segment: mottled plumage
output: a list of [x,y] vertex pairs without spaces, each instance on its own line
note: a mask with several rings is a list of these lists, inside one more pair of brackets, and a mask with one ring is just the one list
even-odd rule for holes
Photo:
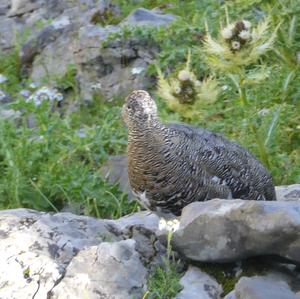
[[239,145],[205,129],[179,124],[163,124],[158,120],[156,103],[147,92],[142,90],[133,92],[127,99],[123,107],[123,117],[128,127],[128,169],[130,184],[134,192],[139,198],[141,203],[148,209],[166,212],[171,212],[176,215],[180,214],[183,207],[194,201],[204,201],[214,198],[238,198],[248,200],[276,200],[275,192],[270,173],[265,168],[251,153]]

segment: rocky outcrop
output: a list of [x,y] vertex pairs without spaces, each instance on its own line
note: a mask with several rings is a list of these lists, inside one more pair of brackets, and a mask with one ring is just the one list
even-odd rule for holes
[[225,299],[280,299],[299,299],[300,297],[298,292],[292,289],[288,282],[286,281],[286,277],[273,273],[268,275],[262,276],[244,277],[240,278],[233,291],[224,298]]
[[139,253],[135,250],[136,242],[133,240],[126,240],[112,243],[104,242],[97,246],[93,246],[83,250],[74,257],[68,267],[65,275],[61,282],[51,291],[50,298],[89,298],[93,299],[104,298],[113,298],[117,299],[134,298],[141,298],[145,291],[147,274],[148,272],[141,261]]
[[[3,0],[3,6],[0,2],[0,50],[9,50],[17,44],[21,47],[20,57],[23,74],[30,77],[34,82],[39,83],[46,78],[53,86],[57,77],[61,77],[68,72],[70,64],[77,70],[76,78],[81,99],[85,101],[90,101],[96,93],[109,99],[114,96],[123,96],[134,89],[146,89],[152,82],[146,73],[147,65],[153,61],[158,51],[158,46],[141,37],[129,38],[123,38],[122,31],[125,27],[152,27],[165,26],[177,19],[174,15],[162,13],[158,10],[150,10],[139,8],[122,21],[118,7],[108,0],[80,0],[79,2],[50,0],[26,1],[15,0],[11,1]],[[120,33],[119,37],[115,37],[103,46],[104,41],[113,33]]]
[[180,221],[180,228],[174,233],[173,244],[174,248],[189,259],[199,261],[224,262],[230,262],[246,258],[251,256],[264,255],[276,255],[296,263],[300,263],[300,201],[278,202],[231,200],[222,200],[216,199],[210,201],[193,203],[186,207],[183,211]]
[[175,299],[217,299],[221,298],[221,294],[223,293],[222,287],[218,284],[216,280],[200,270],[200,269],[196,267],[190,266],[185,275],[181,278],[180,282],[184,289],[177,295]]
[[[143,213],[123,218],[118,221],[95,219],[91,217],[78,216],[67,213],[50,214],[23,209],[0,212],[0,298],[85,298],[99,298],[99,293],[105,298],[140,298],[146,286],[146,280],[151,264],[157,262],[156,257],[164,254],[163,247],[155,246],[154,234],[149,232],[149,228],[157,227],[158,220],[157,216]],[[147,270],[144,265],[148,265]]]
[[[70,213],[59,213],[53,214],[23,209],[0,211],[0,298],[93,298],[142,298],[146,292],[148,277],[163,260],[166,255],[166,249],[160,241],[164,241],[167,231],[159,229],[162,222],[157,215],[149,212],[142,212],[123,217],[117,220],[106,220],[74,215]],[[181,218],[178,230],[173,233],[173,248],[177,251],[176,256],[183,260],[188,259],[185,263],[193,263],[197,261],[214,262],[235,261],[251,256],[270,254],[269,258],[273,264],[279,265],[275,273],[269,270],[265,273],[252,274],[246,277],[242,269],[236,272],[237,277],[242,276],[232,292],[225,299],[240,299],[295,298],[299,297],[300,274],[293,264],[278,264],[278,260],[274,255],[285,258],[285,262],[299,263],[300,225],[299,219],[300,207],[296,197],[292,200],[275,202],[228,200],[216,200],[200,203],[194,203],[186,207]],[[176,299],[209,298],[222,298],[222,286],[213,277],[203,272],[202,264],[190,265],[180,282],[183,288],[177,295]],[[277,187],[288,195],[294,194],[295,186]]]

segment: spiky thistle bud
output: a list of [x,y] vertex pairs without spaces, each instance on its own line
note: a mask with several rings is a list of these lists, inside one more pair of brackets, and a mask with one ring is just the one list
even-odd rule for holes
[[181,81],[187,81],[191,79],[191,75],[190,75],[189,71],[185,70],[181,70],[178,74],[178,79]]

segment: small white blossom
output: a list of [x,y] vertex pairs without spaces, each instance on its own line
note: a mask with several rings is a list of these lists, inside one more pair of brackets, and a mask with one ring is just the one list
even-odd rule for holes
[[63,100],[63,95],[56,90],[57,89],[52,89],[48,87],[42,87],[33,93],[26,101],[27,102],[33,102],[36,106],[40,106],[44,101],[48,101],[52,102],[55,101],[59,102]]
[[159,222],[159,230],[163,230],[170,231],[174,232],[178,230],[180,226],[180,221],[177,219],[169,220],[167,221],[163,218],[161,218]]
[[229,89],[229,86],[227,85],[223,85],[222,88],[223,91],[225,91]]
[[7,81],[8,80],[7,77],[1,74],[0,75],[0,84],[1,84]]
[[250,29],[252,24],[251,23],[250,21],[244,20],[242,21],[244,25],[246,30],[249,30]]
[[31,92],[28,90],[22,90],[18,93],[21,95],[25,98],[28,98],[30,96]]
[[260,112],[259,110],[257,114],[260,116],[264,116],[270,112],[270,109],[264,108],[260,110]]
[[251,33],[247,30],[243,30],[239,33],[239,37],[243,40],[247,41],[251,39]]
[[190,80],[191,77],[190,74],[187,70],[181,70],[178,74],[178,79],[181,81],[186,81]]
[[101,90],[102,86],[100,82],[97,83],[93,84],[92,83],[91,88],[93,90]]
[[134,75],[138,75],[144,71],[146,69],[143,67],[133,67],[131,71],[131,74]]
[[232,49],[236,50],[240,49],[240,42],[236,41],[232,41],[231,44]]
[[33,82],[29,84],[29,88],[34,89],[36,89],[38,86],[38,84]]

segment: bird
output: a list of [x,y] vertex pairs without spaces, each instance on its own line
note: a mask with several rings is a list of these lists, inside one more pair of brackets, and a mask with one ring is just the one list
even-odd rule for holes
[[183,208],[190,203],[197,201],[205,201],[216,198],[223,199],[263,200],[269,201],[277,200],[271,174],[253,154],[235,142],[229,140],[221,135],[205,129],[185,124],[165,124],[160,121],[156,102],[146,90],[135,90],[126,98],[122,108],[122,117],[128,129],[128,144],[127,148],[128,164],[128,176],[130,185],[134,194],[142,206],[149,210],[180,216]]

